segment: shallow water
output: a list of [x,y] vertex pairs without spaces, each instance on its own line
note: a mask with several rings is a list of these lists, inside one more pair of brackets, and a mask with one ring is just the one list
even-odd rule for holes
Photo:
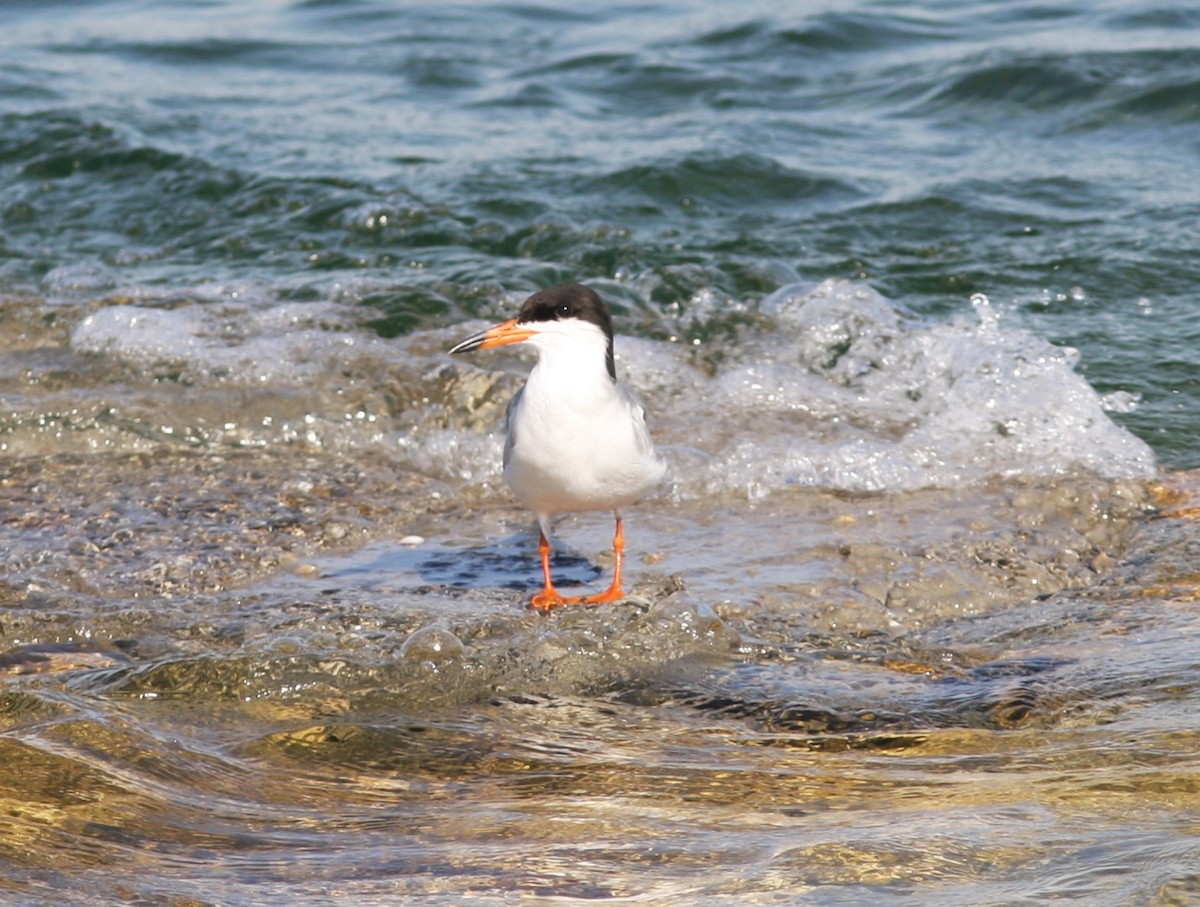
[[[1196,231],[1200,18],[1185,6],[1004,4],[828,5],[607,4],[586,10],[478,3],[424,9],[333,0],[238,5],[115,1],[87,7],[12,2],[0,10],[0,750],[0,902],[26,904],[637,903],[1200,904],[1196,620],[1200,505]],[[551,281],[592,283],[615,305],[618,369],[644,399],[670,473],[660,493],[627,513],[629,602],[539,615],[523,606],[539,579],[531,525],[499,478],[503,410],[529,362],[507,350],[450,359],[447,348]],[[555,570],[563,584],[602,588],[610,568],[611,517],[584,513],[557,524]]]
[[[1144,501],[1133,486],[1086,483],[985,489],[862,497],[799,489],[752,508],[715,508],[705,501],[643,508],[629,532],[642,548],[667,552],[660,564],[640,566],[629,604],[537,615],[521,608],[514,585],[534,583],[529,537],[508,507],[437,513],[441,533],[420,544],[380,541],[339,554],[328,550],[320,504],[308,506],[281,543],[223,538],[227,560],[195,558],[188,573],[151,582],[136,570],[90,573],[68,537],[6,583],[4,730],[6,887],[13,902],[89,903],[130,899],[169,903],[391,903],[418,894],[437,902],[507,903],[518,898],[860,902],[883,896],[933,903],[1010,903],[1066,897],[1103,902],[1187,903],[1196,896],[1197,756],[1192,700],[1197,688],[1195,551],[1200,480],[1179,477]],[[142,501],[163,474],[189,473],[197,489],[237,486],[231,461],[182,455],[149,462],[134,456],[101,478],[125,501]],[[208,547],[134,531],[140,560],[156,565]],[[223,589],[216,577],[250,552],[290,564]],[[80,463],[48,459],[37,481],[64,483]],[[1043,555],[1041,547],[1064,554],[1092,534],[1091,565]],[[587,560],[564,558],[563,578],[594,579]],[[575,543],[608,528],[583,521],[562,527]],[[239,526],[258,513],[248,496],[229,505]],[[266,483],[296,463],[255,460]],[[375,490],[365,482],[342,502],[364,506]],[[798,549],[786,559],[780,526]]]

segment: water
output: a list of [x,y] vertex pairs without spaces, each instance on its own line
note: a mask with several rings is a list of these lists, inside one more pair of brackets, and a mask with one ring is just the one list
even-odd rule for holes
[[[0,899],[9,904],[582,903],[1200,903],[1195,709],[1200,336],[1196,317],[1200,16],[1186,4],[767,4],[443,5],[431,8],[325,0],[249,4],[117,1],[90,5],[9,3],[0,11],[0,739],[3,754]],[[536,616],[522,606],[539,580],[530,523],[499,479],[502,410],[529,361],[504,350],[451,361],[444,350],[554,280],[588,281],[616,310],[618,369],[642,394],[671,472],[661,494],[627,514],[631,602]],[[607,581],[611,519],[579,514],[558,524],[556,575],[597,590]]]

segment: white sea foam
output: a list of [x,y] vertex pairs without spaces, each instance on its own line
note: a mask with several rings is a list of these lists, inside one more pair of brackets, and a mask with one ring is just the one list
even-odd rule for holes
[[[673,463],[671,493],[680,498],[732,493],[759,500],[789,485],[866,492],[961,486],[992,478],[1053,476],[1085,471],[1108,479],[1148,477],[1155,471],[1150,447],[1113,422],[1105,410],[1127,411],[1137,400],[1118,391],[1102,397],[1074,370],[1079,354],[1007,325],[983,296],[973,300],[975,310],[946,323],[918,318],[861,283],[829,281],[818,285],[790,285],[767,297],[737,339],[717,349],[624,336],[617,340],[618,371],[645,397],[652,431]],[[99,309],[78,323],[71,340],[75,351],[112,356],[153,374],[169,368],[186,376],[193,394],[171,404],[173,418],[186,423],[188,406],[201,407],[200,386],[232,383],[270,391],[307,385],[305,439],[344,450],[382,446],[401,466],[454,483],[488,488],[498,486],[504,404],[520,381],[500,374],[527,368],[502,351],[448,360],[444,353],[470,326],[426,332],[386,341],[361,330],[353,307],[332,303],[279,303],[244,289],[226,288],[160,306],[120,304]],[[257,445],[296,440],[285,428],[295,414],[267,410],[274,420],[228,418]],[[319,409],[351,401],[353,414]],[[346,363],[353,360],[355,378],[346,378]]]
[[952,487],[993,477],[1052,476],[1083,470],[1110,479],[1152,476],[1155,462],[1150,447],[1107,417],[1106,402],[1074,369],[1079,355],[1018,329],[1005,327],[984,296],[973,298],[975,313],[944,324],[921,320],[896,307],[866,285],[829,280],[816,286],[787,286],[765,300],[761,309],[775,320],[778,330],[743,342],[734,363],[714,381],[700,382],[716,420],[735,419],[740,426],[752,427],[766,414],[792,413],[795,419],[770,421],[771,431],[753,430],[718,452],[703,479],[704,492],[739,489],[756,498],[789,484],[867,491]]
[[356,331],[347,311],[335,304],[287,303],[269,305],[237,299],[223,302],[186,303],[169,308],[120,304],[102,308],[82,320],[72,333],[71,344],[75,351],[111,355],[143,368],[173,368],[182,371],[190,381],[267,385],[310,379],[359,348],[379,342]]

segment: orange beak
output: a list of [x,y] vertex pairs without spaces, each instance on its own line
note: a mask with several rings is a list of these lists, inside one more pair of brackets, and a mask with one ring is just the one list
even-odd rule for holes
[[488,328],[466,339],[449,350],[450,354],[472,351],[476,349],[486,349],[523,342],[534,336],[535,332],[525,325],[521,324],[514,318]]

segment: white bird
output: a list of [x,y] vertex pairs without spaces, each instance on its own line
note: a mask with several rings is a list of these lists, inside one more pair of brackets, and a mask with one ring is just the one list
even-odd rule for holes
[[[598,293],[579,284],[563,284],[535,292],[524,303],[517,317],[483,330],[450,349],[451,354],[520,343],[530,344],[538,357],[524,387],[512,399],[507,409],[503,476],[519,500],[535,513],[540,530],[539,551],[544,581],[543,590],[532,598],[531,607],[547,611],[562,604],[615,602],[623,599],[622,576],[624,549],[622,509],[645,496],[661,482],[668,467],[657,455],[646,427],[643,407],[616,378],[611,314]],[[613,544],[615,565],[612,583],[604,593],[585,597],[563,597],[553,586],[550,567],[551,518],[562,512],[612,510],[616,521]]]

